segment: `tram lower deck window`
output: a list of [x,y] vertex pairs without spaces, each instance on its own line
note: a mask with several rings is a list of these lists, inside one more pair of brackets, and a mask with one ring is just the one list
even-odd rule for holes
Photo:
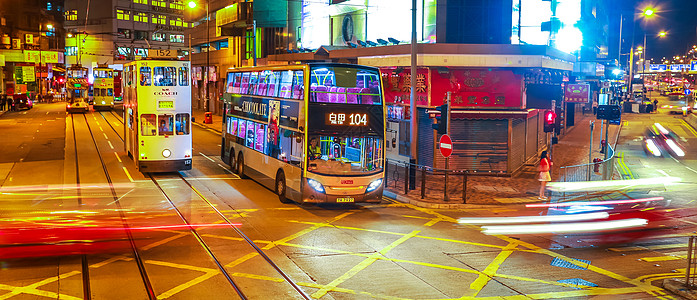
[[157,133],[156,120],[156,116],[153,114],[144,114],[142,115],[141,116],[141,135],[144,136],[155,136]]
[[182,114],[176,114],[175,120],[175,124],[176,134],[179,135],[188,135],[189,133],[189,120],[190,116],[187,112]]
[[172,135],[173,133],[173,116],[169,114],[161,114],[163,115],[158,115],[158,128],[159,134],[160,136],[167,135]]

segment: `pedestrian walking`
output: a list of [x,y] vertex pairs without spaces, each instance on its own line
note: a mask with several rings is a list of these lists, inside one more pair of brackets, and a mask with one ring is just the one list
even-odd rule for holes
[[654,106],[654,110],[652,111],[657,112],[658,104],[658,100],[656,99],[655,98],[653,102]]
[[545,193],[547,182],[551,181],[550,169],[552,164],[553,164],[551,160],[547,157],[547,151],[542,151],[540,158],[539,169],[539,173],[538,180],[540,181],[539,200],[545,200],[549,198],[545,196]]
[[5,109],[6,102],[7,100],[7,96],[4,94],[3,93],[0,97],[0,111],[4,111]]

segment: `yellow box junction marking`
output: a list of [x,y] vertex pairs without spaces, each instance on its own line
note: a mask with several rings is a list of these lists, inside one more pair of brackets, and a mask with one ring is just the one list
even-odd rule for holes
[[512,250],[516,248],[519,245],[516,243],[509,243],[494,259],[484,270],[475,281],[470,284],[470,292],[461,298],[468,297],[473,297],[477,296],[479,292],[483,289],[494,276],[501,265],[513,252]]

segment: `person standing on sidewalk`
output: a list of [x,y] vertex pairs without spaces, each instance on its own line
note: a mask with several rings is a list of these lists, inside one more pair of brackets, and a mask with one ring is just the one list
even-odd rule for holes
[[539,199],[544,200],[549,199],[545,195],[545,193],[547,182],[551,181],[550,171],[552,163],[547,156],[547,151],[543,151],[540,157],[539,170],[539,174],[538,179],[540,182]]
[[657,113],[658,105],[658,100],[656,99],[655,98],[653,102],[654,106],[654,110],[653,111]]

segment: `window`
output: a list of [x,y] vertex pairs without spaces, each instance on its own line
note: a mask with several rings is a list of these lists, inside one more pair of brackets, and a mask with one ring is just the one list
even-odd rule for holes
[[[130,29],[118,28],[117,33],[118,33],[118,37],[122,38],[131,39],[132,37],[132,32]],[[121,53],[121,51],[118,52],[121,54],[128,54],[126,53]],[[130,48],[122,47],[118,47],[120,48],[124,48],[128,49]]]
[[227,117],[226,124],[227,122],[226,133],[230,134],[234,136],[237,136],[238,123],[238,119],[234,117]]
[[244,139],[246,132],[246,122],[248,121],[241,119],[239,119],[238,124],[237,136],[240,138]]
[[257,123],[255,121],[254,126],[255,131],[254,133],[255,137],[255,141],[254,148],[255,150],[260,152],[265,153],[266,139],[267,138],[266,133],[266,126],[265,124]]
[[166,23],[166,16],[164,15],[160,15],[152,14],[151,17],[151,22],[154,24],[160,24],[165,25]]
[[128,128],[131,129],[133,128],[133,110],[132,108],[128,108]]
[[175,124],[176,134],[179,135],[188,135],[189,133],[189,121],[190,117],[188,113],[184,113],[182,114],[177,114],[175,118]]
[[65,55],[68,56],[76,56],[77,54],[77,47],[75,46],[66,46],[65,49]]
[[315,173],[329,175],[356,175],[376,172],[382,170],[383,140],[377,137],[365,136],[335,135],[331,136],[321,135],[310,135],[308,146],[308,171]]
[[156,32],[152,34],[152,40],[155,41],[160,41],[164,42],[166,34],[164,33],[162,33]]
[[169,25],[173,26],[177,26],[182,27],[183,25],[183,19],[180,17],[175,18],[177,19],[170,19]]
[[245,134],[246,138],[245,145],[249,148],[253,149],[254,147],[255,126],[255,122],[247,120],[245,123],[246,123],[246,132]]
[[182,86],[188,86],[188,67],[180,67],[179,70],[179,85]]
[[304,95],[304,82],[303,77],[304,77],[302,69],[294,72],[293,81],[293,86],[292,93],[291,97],[294,99],[303,99]]
[[154,6],[162,7],[166,7],[167,6],[165,1],[159,0],[152,0],[151,3]]
[[142,115],[141,116],[141,135],[144,136],[155,136],[157,133],[156,121],[156,117],[155,114],[144,114]]
[[139,22],[143,22],[147,23],[148,21],[148,14],[143,12],[138,12],[140,13],[134,14],[133,19],[135,21]]
[[135,55],[143,57],[147,57],[148,55],[148,49],[140,48],[135,48]]
[[143,4],[147,5],[148,4],[147,0],[133,0],[133,3],[139,4]]
[[150,86],[151,84],[151,68],[149,67],[141,67],[140,70],[140,85],[143,86]]
[[68,21],[76,21],[77,19],[77,10],[71,10],[69,11],[65,11],[65,19]]
[[116,10],[117,14],[117,19],[122,20],[130,20],[131,12],[127,10],[118,9]]
[[176,67],[154,67],[154,86],[176,86]]
[[53,7],[51,2],[47,2],[46,10],[47,9],[49,11],[51,11]]
[[163,115],[158,115],[158,131],[160,136],[167,135],[172,135],[173,133],[173,116],[169,114],[161,114]]
[[361,104],[378,105],[382,103],[379,76],[376,72],[360,69],[341,67],[318,67],[312,69],[310,78],[311,88],[310,102]]
[[269,146],[270,150],[270,155],[283,161],[288,162],[294,165],[300,166],[302,161],[301,155],[302,153],[302,138],[303,134],[299,132],[295,132],[290,130],[284,129],[280,129],[280,133],[278,134],[280,141],[278,144],[278,149],[274,149],[272,145]]
[[107,96],[112,97],[110,96],[114,96],[113,89],[111,88],[106,89],[107,91]]
[[181,2],[177,1],[172,1],[171,3],[170,1],[169,7],[173,9],[182,10],[184,9],[184,5]]
[[243,92],[246,94],[251,95],[255,94],[256,90],[257,90],[258,78],[258,72],[252,72],[250,73],[249,82],[249,89],[246,91]]
[[149,32],[147,31],[142,31],[136,30],[134,36],[136,41],[137,40],[149,40]]
[[169,37],[169,41],[175,43],[184,43],[184,35],[182,34],[170,34]]

